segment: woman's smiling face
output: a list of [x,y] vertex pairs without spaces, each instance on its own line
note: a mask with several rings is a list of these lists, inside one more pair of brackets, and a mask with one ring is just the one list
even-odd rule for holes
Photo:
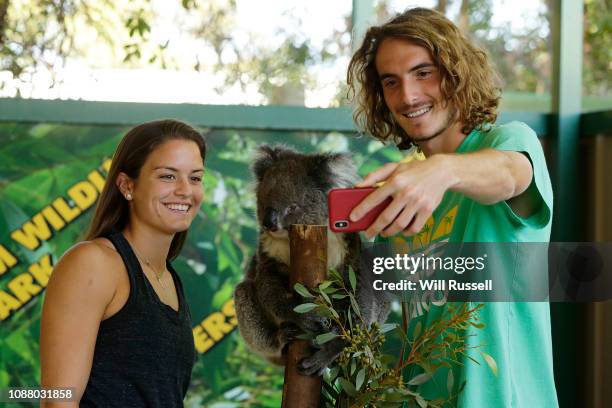
[[138,222],[143,223],[154,229],[170,234],[187,230],[194,218],[200,206],[204,195],[202,181],[204,169],[203,161],[197,144],[192,141],[181,139],[171,139],[156,147],[148,156],[136,179],[132,181],[132,200],[130,208],[130,223]]

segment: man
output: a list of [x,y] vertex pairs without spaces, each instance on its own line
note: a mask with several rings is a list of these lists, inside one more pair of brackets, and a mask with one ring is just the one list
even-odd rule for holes
[[[453,23],[436,11],[420,8],[408,10],[382,26],[370,28],[349,64],[348,83],[359,100],[354,119],[367,131],[381,141],[393,140],[401,146],[416,145],[425,155],[427,160],[388,164],[368,175],[357,187],[372,186],[382,181],[386,182],[352,211],[351,218],[354,222],[390,195],[394,200],[368,229],[365,235],[389,237],[402,232],[413,247],[442,242],[549,242],[552,213],[552,189],[542,149],[534,132],[524,124],[516,122],[495,126],[499,96],[494,73],[484,52],[470,42]],[[467,329],[469,348],[468,356],[482,362],[481,351],[492,356],[498,366],[496,375],[485,365],[466,361],[454,368],[455,387],[450,396],[457,392],[457,385],[466,380],[466,386],[456,399],[457,406],[474,408],[487,407],[558,407],[553,376],[549,308],[547,303],[486,303],[478,316],[486,327]],[[447,371],[442,369],[419,389],[428,398],[447,397]],[[444,306],[430,305],[413,319],[429,324],[441,316]]]

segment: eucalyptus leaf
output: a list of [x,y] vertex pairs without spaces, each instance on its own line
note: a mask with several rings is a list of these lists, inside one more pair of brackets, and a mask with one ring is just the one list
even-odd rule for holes
[[341,369],[337,366],[330,369],[328,375],[329,373],[330,382],[333,382],[338,375],[340,370]]
[[380,333],[385,333],[390,331],[393,330],[398,327],[398,325],[394,323],[385,323],[379,328]]
[[299,283],[296,283],[294,286],[294,290],[299,293],[302,297],[308,298],[312,298],[314,297],[303,284]]
[[356,395],[357,394],[357,390],[356,390],[354,385],[346,379],[340,376],[339,381],[339,382],[342,388],[348,395],[352,397]]
[[332,281],[328,281],[326,280],[318,286],[319,290],[322,291],[323,291],[329,287],[332,283]]
[[336,338],[340,336],[338,334],[333,332],[328,332],[330,333],[319,334],[321,335],[316,336],[315,341],[318,345],[323,344],[330,341],[331,340]]
[[364,382],[366,371],[365,367],[363,368],[361,368],[357,374],[356,379],[356,383],[355,383],[357,391],[358,390],[359,390],[363,384]]
[[421,395],[417,395],[415,398],[420,408],[426,408],[428,407],[428,403]]
[[412,335],[413,340],[416,340],[419,336],[421,333],[422,328],[422,324],[421,321],[417,322],[417,323],[413,332],[413,337]]
[[294,311],[301,314],[309,312],[316,308],[319,305],[317,305],[313,303],[305,303],[299,305],[294,308]]
[[414,377],[408,381],[408,385],[410,385],[415,386],[424,384],[432,378],[432,374],[430,373],[423,373]]
[[356,315],[361,315],[361,312],[357,302],[355,298],[352,294],[349,295],[350,299],[351,305]]
[[349,267],[349,279],[351,287],[354,293],[356,290],[357,285],[356,280],[356,276],[354,271],[352,267]]
[[494,358],[488,354],[482,351],[479,353],[481,353],[485,361],[488,365],[495,376],[499,375],[498,374],[498,368],[496,362]]

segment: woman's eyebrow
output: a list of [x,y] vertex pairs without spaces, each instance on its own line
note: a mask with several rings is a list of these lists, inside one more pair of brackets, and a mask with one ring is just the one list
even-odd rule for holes
[[[158,169],[168,170],[176,172],[179,172],[179,169],[169,166],[160,166],[156,167],[152,170],[160,170]],[[193,169],[190,171],[191,173],[196,172],[202,172],[205,170],[202,168],[195,168],[197,169]]]

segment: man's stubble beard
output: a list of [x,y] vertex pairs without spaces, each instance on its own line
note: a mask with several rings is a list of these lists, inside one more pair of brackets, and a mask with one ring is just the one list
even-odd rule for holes
[[[446,131],[455,124],[457,116],[457,109],[453,108],[448,112],[445,124],[439,129],[430,135],[416,138],[408,134],[404,128],[405,135],[402,138],[404,142],[408,141],[416,145],[420,143],[426,142],[435,138],[440,135]],[[407,138],[409,140],[404,140]]]

